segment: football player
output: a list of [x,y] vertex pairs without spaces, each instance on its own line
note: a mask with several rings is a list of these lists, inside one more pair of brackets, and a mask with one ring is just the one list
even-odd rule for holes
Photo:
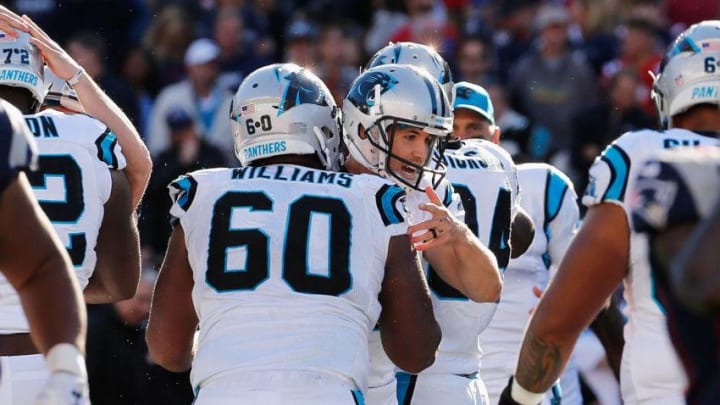
[[[485,389],[477,377],[478,361],[477,332],[487,320],[482,311],[478,311],[479,302],[492,302],[498,299],[501,283],[497,266],[500,261],[485,244],[490,239],[509,254],[508,244],[510,213],[509,187],[498,162],[488,170],[488,187],[500,202],[495,221],[499,223],[508,222],[492,237],[489,231],[490,223],[482,223],[483,239],[479,239],[464,222],[469,211],[475,221],[476,207],[463,211],[461,198],[468,189],[462,184],[459,193],[447,180],[437,181],[444,169],[439,154],[435,154],[436,145],[447,137],[452,127],[451,107],[439,82],[422,69],[409,65],[388,64],[370,68],[356,79],[343,104],[343,117],[345,141],[350,152],[345,167],[352,172],[376,173],[392,179],[409,189],[406,205],[412,219],[419,222],[409,228],[408,233],[421,232],[414,239],[430,265],[428,281],[433,294],[433,304],[444,334],[435,364],[425,374],[413,375],[399,365],[397,389],[394,366],[383,353],[376,333],[371,336],[371,376],[368,404],[384,404],[409,401],[413,403],[436,402],[439,396],[459,404],[457,396],[447,396],[448,392],[471,397],[472,403],[485,397]],[[481,158],[467,157],[460,163],[479,170],[489,165]],[[487,210],[492,215],[494,205]]]
[[[717,356],[719,350],[717,306],[708,305],[717,294],[717,234],[713,235],[711,229],[717,229],[717,222],[712,222],[713,209],[716,221],[720,201],[718,191],[720,180],[720,147],[685,148],[681,151],[663,151],[648,161],[640,171],[630,198],[633,226],[636,232],[648,234],[648,256],[656,289],[656,294],[666,314],[670,336],[690,379],[686,397],[689,405],[718,403],[720,399],[720,363]],[[673,260],[679,264],[672,267]]]
[[[0,403],[62,404],[88,403],[87,376],[83,354],[85,341],[86,315],[78,284],[74,277],[68,256],[46,217],[33,197],[27,180],[20,170],[34,165],[36,147],[20,111],[4,100],[0,100],[0,210],[0,218],[4,231],[0,236],[0,270],[12,288],[3,288],[0,292],[0,300],[5,300],[8,293],[21,305],[32,333],[32,341],[24,340],[24,334],[0,334],[0,367],[2,374],[0,381]],[[51,375],[43,383],[29,389],[21,381],[33,373],[23,371],[27,356],[12,356],[18,349],[24,350],[29,347],[45,355],[45,362],[40,355],[40,367],[49,369]],[[0,310],[0,321],[4,324],[9,313],[4,308]]]
[[[425,279],[409,236],[402,201],[405,191],[382,177],[327,171],[338,167],[339,110],[324,83],[309,71],[293,64],[276,64],[260,68],[245,78],[234,97],[231,112],[236,154],[243,168],[200,170],[181,177],[170,185],[174,228],[156,286],[147,333],[150,355],[161,365],[176,372],[192,368],[191,381],[197,393],[196,404],[359,404],[367,383],[368,363],[367,338],[376,323],[381,325],[382,344],[393,361],[417,373],[432,364],[440,337]],[[199,325],[197,344],[192,342]]]
[[[521,194],[519,204],[532,220],[534,228],[544,231],[535,233],[529,248],[522,256],[510,260],[503,274],[503,289],[497,310],[479,338],[483,349],[481,373],[486,385],[491,404],[497,403],[501,392],[513,370],[522,333],[529,317],[530,311],[537,301],[531,290],[536,286],[544,289],[555,270],[574,234],[579,218],[579,212],[576,201],[577,197],[569,178],[553,166],[541,163],[517,164],[518,184]],[[493,104],[486,90],[481,86],[466,82],[458,82],[453,85],[454,101],[454,135],[461,139],[456,153],[461,153],[475,147],[485,150],[488,142],[499,145],[501,130],[495,123]],[[558,401],[562,392],[562,404],[581,404],[582,400],[576,366],[564,372],[561,384],[548,393],[548,399]],[[506,158],[503,162],[513,162]]]
[[[453,77],[449,65],[435,49],[427,45],[411,42],[388,43],[389,44],[376,52],[370,59],[366,67],[370,68],[392,63],[412,65],[424,70],[439,81],[449,100],[453,104],[455,95]],[[531,219],[521,208],[518,200],[519,190],[516,166],[511,156],[501,147],[491,142],[481,142],[477,144],[486,149],[502,162],[502,168],[506,171],[510,184],[512,208],[512,228],[510,244],[512,248],[510,252],[512,258],[518,257],[526,251],[533,238],[534,232]],[[459,113],[453,112],[454,120],[463,121],[460,126],[453,123],[453,130],[448,139],[452,141],[464,136],[469,137],[473,136],[472,131],[483,128],[492,131],[493,135],[499,137],[499,128],[488,121],[486,116],[476,114],[474,111],[463,111]],[[465,95],[462,90],[460,96]]]
[[654,295],[655,290],[647,255],[647,238],[631,231],[627,197],[645,160],[656,151],[682,146],[718,145],[718,140],[713,136],[720,127],[720,90],[716,63],[720,58],[720,21],[706,21],[692,26],[677,37],[670,47],[654,80],[653,96],[662,124],[668,128],[662,131],[644,130],[626,133],[610,144],[595,161],[590,170],[590,180],[582,202],[589,207],[583,224],[568,250],[553,281],[539,302],[526,332],[515,373],[515,379],[509,382],[501,397],[501,404],[536,404],[561,373],[579,334],[603,307],[608,297],[624,278],[629,312],[621,369],[621,391],[625,404],[684,404],[687,379],[678,357],[671,345],[665,322],[665,316]]

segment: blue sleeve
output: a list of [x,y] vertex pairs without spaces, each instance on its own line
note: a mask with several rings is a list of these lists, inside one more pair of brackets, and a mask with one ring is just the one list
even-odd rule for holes
[[104,133],[99,136],[95,143],[97,148],[97,157],[112,169],[119,169],[119,162],[115,152],[118,143],[117,136],[111,131],[108,128]]
[[402,188],[393,185],[385,184],[378,191],[375,196],[376,204],[384,225],[387,226],[394,224],[398,224],[404,221],[404,219],[398,207],[399,206],[398,201],[406,195]]
[[628,181],[630,169],[630,160],[627,154],[622,148],[617,145],[610,145],[603,153],[600,159],[607,163],[610,170],[611,176],[607,187],[603,195],[602,200],[610,200],[623,201]]
[[169,192],[172,203],[170,210],[171,218],[171,223],[173,224],[190,208],[195,196],[197,188],[197,181],[190,175],[184,175],[179,177],[168,185]]

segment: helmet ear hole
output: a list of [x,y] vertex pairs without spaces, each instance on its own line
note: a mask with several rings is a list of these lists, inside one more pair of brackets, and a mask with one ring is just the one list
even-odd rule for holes
[[366,140],[367,138],[366,130],[363,126],[362,124],[358,123],[357,128],[358,137],[362,140]]

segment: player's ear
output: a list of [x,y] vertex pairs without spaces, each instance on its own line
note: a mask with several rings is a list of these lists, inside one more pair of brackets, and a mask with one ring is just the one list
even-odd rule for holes
[[495,144],[499,144],[500,140],[501,132],[501,128],[495,124],[493,133],[491,141]]

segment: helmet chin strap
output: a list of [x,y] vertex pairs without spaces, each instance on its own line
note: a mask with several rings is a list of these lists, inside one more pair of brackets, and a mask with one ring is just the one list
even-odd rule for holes
[[314,125],[312,129],[314,135],[318,142],[319,148],[318,148],[320,153],[317,154],[322,163],[326,169],[331,169],[331,163],[329,160],[330,152],[327,145],[324,141],[325,136],[320,128]]

